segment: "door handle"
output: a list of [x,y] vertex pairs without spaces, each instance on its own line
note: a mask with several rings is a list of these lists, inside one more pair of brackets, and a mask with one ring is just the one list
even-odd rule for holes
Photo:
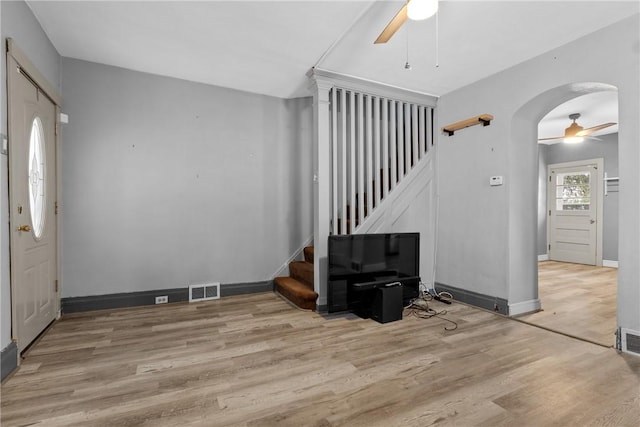
[[17,230],[20,231],[28,232],[31,231],[31,227],[28,225],[23,225],[19,227],[18,226]]
[[594,224],[595,222],[595,220],[591,219],[590,222],[590,224]]

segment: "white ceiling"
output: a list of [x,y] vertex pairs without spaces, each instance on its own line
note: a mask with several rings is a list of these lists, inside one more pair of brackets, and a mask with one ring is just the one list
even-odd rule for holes
[[[146,72],[285,98],[309,95],[306,74],[313,66],[439,96],[490,75],[618,21],[639,11],[638,1],[440,1],[438,42],[436,47],[436,18],[418,22],[410,21],[385,45],[374,45],[373,41],[402,5],[404,0],[374,1],[357,0],[293,1],[73,1],[29,1],[28,4],[60,54],[64,56]],[[412,70],[404,70],[407,53],[407,30],[409,35],[408,52]]]

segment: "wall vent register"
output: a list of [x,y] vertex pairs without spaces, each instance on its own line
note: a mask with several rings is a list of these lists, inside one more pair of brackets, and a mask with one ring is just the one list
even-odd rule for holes
[[220,283],[219,282],[215,283],[205,284],[189,285],[189,302],[212,300],[219,299],[220,297]]

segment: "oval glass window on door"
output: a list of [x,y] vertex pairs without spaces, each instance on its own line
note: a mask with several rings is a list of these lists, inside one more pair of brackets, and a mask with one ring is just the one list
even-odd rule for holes
[[38,239],[43,235],[45,220],[45,159],[43,125],[38,116],[33,121],[30,134],[28,160],[29,158],[28,172],[29,202],[30,208],[32,228],[35,238]]

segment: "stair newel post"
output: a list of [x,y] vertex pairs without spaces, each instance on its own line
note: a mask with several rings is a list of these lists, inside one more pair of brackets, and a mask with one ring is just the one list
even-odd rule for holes
[[314,256],[314,275],[315,291],[319,295],[317,303],[318,308],[326,306],[327,302],[328,237],[330,233],[331,211],[331,175],[332,171],[331,158],[331,129],[330,94],[333,84],[314,75],[312,79],[313,85],[314,133],[314,245],[315,249]]

